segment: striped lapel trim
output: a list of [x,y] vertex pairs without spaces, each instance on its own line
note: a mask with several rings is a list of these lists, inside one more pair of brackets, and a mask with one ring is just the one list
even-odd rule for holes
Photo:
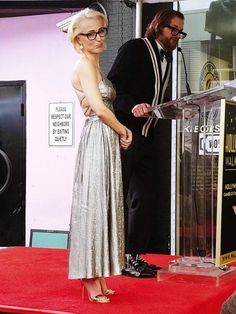
[[168,62],[164,77],[163,81],[164,83],[162,91],[162,95],[161,98],[160,103],[162,103],[164,98],[164,94],[163,91],[165,91],[167,87],[170,75],[171,65],[171,64],[172,63]]
[[[159,73],[157,60],[154,49],[153,48],[150,42],[147,38],[142,38],[144,41],[149,51],[150,55],[153,65],[154,72],[155,78],[155,91],[152,103],[152,106],[156,105],[158,102],[158,96],[159,98],[158,92],[160,89],[160,77]],[[154,118],[153,117],[149,117],[142,129],[142,134],[143,136],[147,136],[148,135],[148,131],[152,122]]]

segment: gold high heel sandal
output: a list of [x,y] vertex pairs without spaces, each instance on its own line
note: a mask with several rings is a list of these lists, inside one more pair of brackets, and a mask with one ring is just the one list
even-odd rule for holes
[[111,289],[107,288],[105,292],[104,293],[105,296],[110,295],[114,295],[115,293],[115,291]]
[[104,278],[105,277],[100,277],[99,280],[101,288],[103,295],[107,296],[108,295],[114,295],[115,293],[115,291],[111,289],[107,288],[106,282]]
[[96,296],[92,298],[89,296],[89,301],[97,303],[105,303],[103,304],[108,303],[110,302],[110,299],[104,295],[96,295]]
[[88,298],[90,302],[101,303],[109,303],[110,301],[110,299],[106,296],[102,294],[99,294],[93,297],[92,298],[89,294],[89,292],[85,286],[84,282],[81,279],[82,291],[82,300],[84,300],[85,291],[85,287],[86,289],[88,294]]

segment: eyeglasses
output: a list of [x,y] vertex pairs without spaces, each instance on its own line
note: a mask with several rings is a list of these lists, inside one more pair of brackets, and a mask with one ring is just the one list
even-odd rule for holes
[[97,35],[101,36],[99,37],[104,37],[106,36],[108,32],[108,28],[104,27],[100,28],[97,32],[95,31],[91,31],[87,33],[79,33],[78,35],[86,36],[90,41],[91,39],[91,41],[96,39]]
[[183,32],[183,31],[169,25],[164,25],[164,27],[166,27],[170,29],[171,30],[171,34],[174,36],[180,35],[180,38],[183,39],[187,36],[187,33]]

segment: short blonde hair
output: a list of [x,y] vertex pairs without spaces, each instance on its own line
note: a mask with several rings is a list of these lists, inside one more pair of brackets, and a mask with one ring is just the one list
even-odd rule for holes
[[79,34],[81,31],[81,26],[84,20],[91,19],[101,19],[107,27],[108,25],[108,20],[106,16],[102,13],[98,11],[88,8],[87,8],[80,11],[76,14],[73,17],[70,23],[68,30],[68,37],[70,41],[76,50],[79,51],[79,44],[77,40],[76,39]]

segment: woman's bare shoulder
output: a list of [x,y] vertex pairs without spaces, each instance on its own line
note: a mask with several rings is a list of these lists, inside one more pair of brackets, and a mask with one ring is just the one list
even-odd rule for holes
[[78,72],[79,74],[79,72],[90,71],[94,71],[94,67],[91,61],[87,58],[83,56],[75,63],[74,72]]

